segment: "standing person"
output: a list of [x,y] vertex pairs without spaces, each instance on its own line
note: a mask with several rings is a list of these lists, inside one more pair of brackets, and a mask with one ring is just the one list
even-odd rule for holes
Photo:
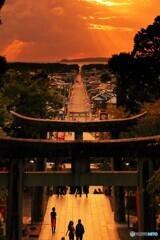
[[57,216],[55,209],[55,207],[53,207],[51,213],[50,214],[51,218],[51,222],[52,234],[56,233],[55,232],[56,226],[56,214]]
[[99,194],[99,193],[95,188],[93,194]]
[[101,189],[99,187],[98,189],[98,193],[101,194],[103,193]]
[[82,190],[81,186],[77,186],[76,189],[75,196],[76,198],[78,193],[79,194],[81,198],[82,194]]
[[89,191],[89,186],[84,186],[83,189],[84,194],[85,192],[86,197],[88,197]]
[[66,234],[67,235],[70,229],[72,222],[71,220],[68,225],[68,226]]
[[75,232],[74,223],[73,221],[70,221],[68,227],[66,234],[66,236],[69,231],[69,235],[68,233],[69,237],[69,240],[74,240],[74,236]]
[[83,235],[85,231],[84,228],[84,227],[81,222],[81,218],[80,220],[79,218],[78,223],[76,226],[76,240],[82,240],[83,239]]

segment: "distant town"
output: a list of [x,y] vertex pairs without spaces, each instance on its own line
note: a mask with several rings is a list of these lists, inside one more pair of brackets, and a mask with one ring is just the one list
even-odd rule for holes
[[[62,119],[64,119],[67,114],[67,107],[71,92],[73,84],[77,81],[77,75],[80,74],[83,79],[87,92],[88,96],[90,100],[91,113],[94,120],[96,118],[101,119],[101,111],[103,114],[103,118],[112,118],[113,113],[104,114],[106,111],[106,107],[112,105],[112,113],[113,111],[113,106],[116,106],[116,97],[114,91],[115,86],[116,82],[115,75],[111,74],[108,68],[108,58],[84,58],[80,59],[74,59],[70,60],[64,59],[58,63],[28,63],[18,62],[8,63],[8,73],[11,75],[17,73],[17,74],[28,73],[31,75],[34,75],[38,73],[46,73],[50,82],[50,87],[53,89],[57,89],[64,105],[61,111],[60,109]],[[63,114],[61,113],[63,109]]]

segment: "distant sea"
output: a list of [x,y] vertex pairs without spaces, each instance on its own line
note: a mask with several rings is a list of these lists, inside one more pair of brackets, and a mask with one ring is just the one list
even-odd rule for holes
[[75,64],[79,65],[80,69],[83,65],[96,64],[105,64],[108,62],[62,62],[69,65],[74,64]]
[[71,64],[78,64],[80,68],[81,67],[84,66],[82,65],[97,64],[107,64],[108,60],[108,58],[95,58],[91,59],[87,58],[85,59],[81,59],[65,60],[65,59],[60,61],[60,63]]

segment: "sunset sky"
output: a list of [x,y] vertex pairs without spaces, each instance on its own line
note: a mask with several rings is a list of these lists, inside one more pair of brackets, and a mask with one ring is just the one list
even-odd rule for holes
[[53,62],[58,61],[64,58],[70,59],[90,57],[110,57],[114,54],[118,54],[121,52],[130,52],[133,48],[133,39],[135,35],[141,28],[145,28],[150,24],[152,24],[156,16],[160,15],[159,10],[159,0],[115,0],[111,1],[103,0],[20,0],[6,0],[4,6],[1,11],[2,25],[0,25],[0,55],[5,56],[8,61],[43,62]]

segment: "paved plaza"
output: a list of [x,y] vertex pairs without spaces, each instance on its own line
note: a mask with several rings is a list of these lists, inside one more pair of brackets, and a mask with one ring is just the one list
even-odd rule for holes
[[[87,198],[84,194],[80,198],[79,195],[76,199],[74,195],[68,194],[64,196],[60,196],[52,195],[49,199],[43,224],[42,225],[41,232],[38,239],[41,240],[61,240],[61,237],[65,237],[65,239],[69,239],[69,237],[65,236],[67,229],[68,224],[70,220],[74,220],[74,225],[76,225],[79,218],[81,219],[83,224],[85,228],[85,232],[83,240],[118,240],[120,239],[118,234],[117,227],[116,223],[114,222],[114,218],[113,214],[108,197],[103,194],[89,194]],[[56,232],[53,236],[51,232],[50,218],[50,214],[52,207],[56,207],[57,217],[57,223]]]

